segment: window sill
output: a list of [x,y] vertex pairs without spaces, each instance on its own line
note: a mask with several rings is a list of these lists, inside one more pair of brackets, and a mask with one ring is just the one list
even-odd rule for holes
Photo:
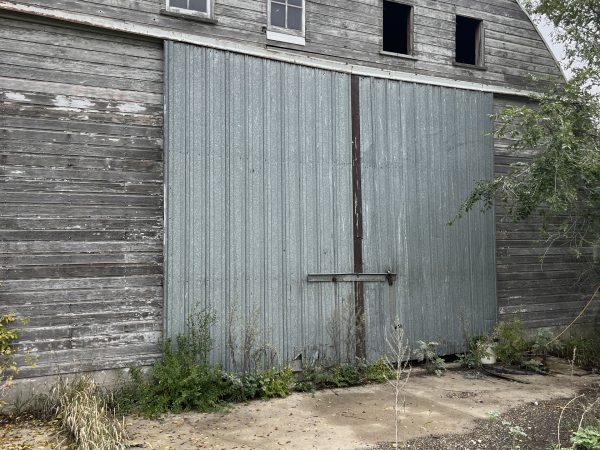
[[458,63],[460,62],[453,61],[453,66],[463,68],[477,70],[482,71],[486,71],[489,69],[485,66],[479,65],[474,65],[463,63]]
[[381,51],[380,49],[379,54],[386,56],[394,57],[396,58],[410,60],[414,61],[418,61],[418,58],[412,55],[408,54],[399,53],[382,50]]
[[174,11],[166,9],[161,9],[160,12],[163,15],[171,16],[204,23],[213,24],[217,24],[218,20],[207,16],[200,13],[197,14],[193,12],[186,12]]
[[305,37],[296,35],[288,34],[271,30],[266,30],[266,37],[268,41],[284,42],[290,44],[304,46],[306,42]]

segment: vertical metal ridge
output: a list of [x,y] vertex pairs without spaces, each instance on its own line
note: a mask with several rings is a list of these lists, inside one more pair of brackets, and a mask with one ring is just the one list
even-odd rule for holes
[[[352,272],[352,188],[351,157],[350,76],[188,45],[171,43],[166,45],[168,66],[166,97],[167,183],[166,310],[167,335],[173,337],[182,332],[185,316],[196,304],[215,309],[218,322],[214,330],[215,343],[212,358],[230,368],[232,361],[227,351],[227,328],[231,325],[240,336],[252,323],[252,315],[258,312],[258,333],[272,343],[282,361],[293,356],[295,351],[320,351],[328,348],[326,325],[332,316],[335,303],[351,290],[346,287],[324,289],[307,283],[306,274],[314,270]],[[189,283],[187,296],[184,295],[186,279]],[[240,314],[231,314],[234,306]]]
[[[439,340],[442,352],[460,352],[464,346],[460,314],[464,314],[470,334],[486,326],[485,312],[495,304],[493,253],[487,251],[494,243],[493,222],[485,215],[472,214],[450,228],[446,224],[476,179],[488,173],[491,162],[490,140],[481,134],[482,110],[480,104],[484,98],[489,101],[489,95],[444,88],[362,78],[361,83],[361,152],[364,235],[363,244],[364,272],[381,272],[390,268],[385,265],[392,261],[400,278],[389,295],[385,286],[369,286],[364,290],[368,324],[389,324],[393,310],[385,302],[394,301],[408,337],[413,344],[418,340]],[[385,349],[385,334],[369,329],[368,358],[374,358]]]

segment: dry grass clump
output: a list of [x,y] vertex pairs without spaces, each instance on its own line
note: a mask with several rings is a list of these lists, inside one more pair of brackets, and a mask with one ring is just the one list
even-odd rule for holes
[[65,440],[70,441],[78,450],[120,450],[126,448],[126,436],[124,424],[117,419],[107,397],[100,389],[92,377],[82,376],[71,381],[61,380],[54,389],[53,395],[56,414],[61,423],[61,427],[65,435]]

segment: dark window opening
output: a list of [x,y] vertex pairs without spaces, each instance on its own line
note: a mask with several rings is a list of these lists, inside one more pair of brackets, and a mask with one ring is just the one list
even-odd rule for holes
[[399,3],[392,1],[384,0],[383,5],[383,50],[389,52],[404,54],[408,55],[412,54],[412,22],[413,8],[412,6]]
[[455,59],[457,63],[473,65],[482,65],[482,60],[481,56],[482,48],[482,22],[481,20],[460,16],[456,16],[456,42]]

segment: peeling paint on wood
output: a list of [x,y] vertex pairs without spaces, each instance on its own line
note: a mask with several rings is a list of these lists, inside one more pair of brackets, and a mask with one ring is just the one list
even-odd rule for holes
[[[12,29],[32,28],[32,41],[18,44],[0,39],[0,52],[11,51],[12,60],[20,63],[20,79],[10,78],[11,59],[0,59],[0,194],[3,203],[0,209],[0,311],[15,311],[31,319],[22,334],[22,345],[32,347],[39,359],[37,368],[25,368],[20,375],[27,377],[147,364],[158,356],[162,327],[163,158],[162,153],[162,45],[134,39],[119,39],[118,43],[99,33],[1,18],[2,26]],[[115,59],[114,46],[119,48],[122,68],[118,70],[101,62]],[[59,68],[56,64],[56,56],[68,54],[70,59]],[[98,62],[93,77],[88,75],[92,55]]]

